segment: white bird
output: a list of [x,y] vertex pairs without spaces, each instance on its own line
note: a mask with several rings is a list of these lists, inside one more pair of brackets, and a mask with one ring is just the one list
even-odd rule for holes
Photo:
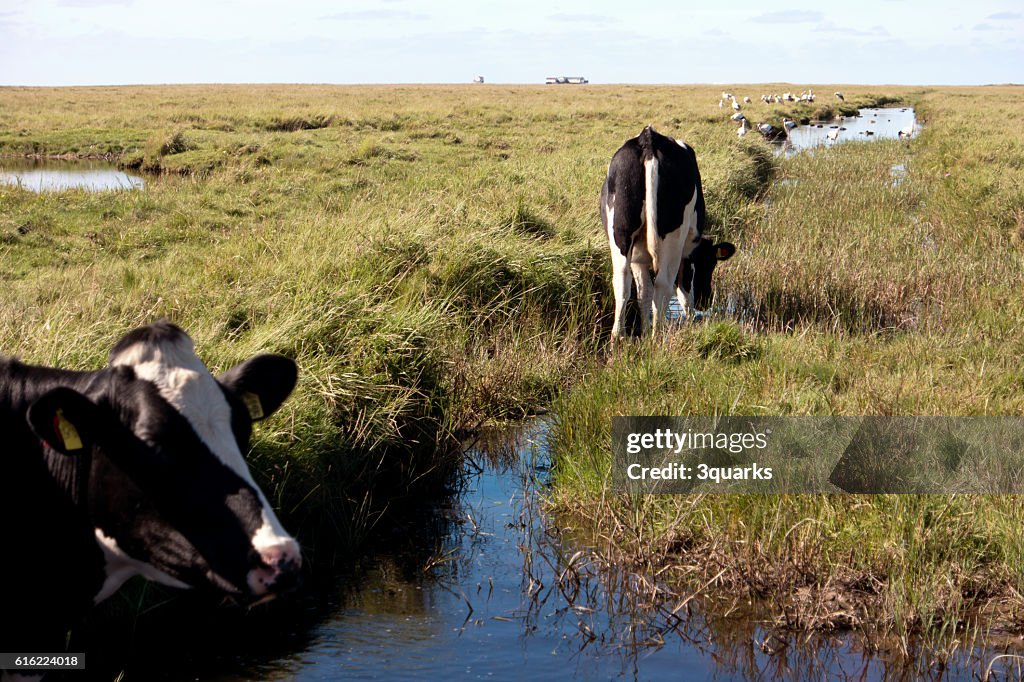
[[899,131],[898,134],[899,139],[908,138],[912,137],[916,126],[912,123]]
[[724,106],[724,100],[720,100],[719,103],[719,108],[723,108]]
[[833,128],[828,131],[826,138],[830,141],[834,143],[837,139],[839,134],[839,128]]
[[743,100],[745,104],[749,104],[751,103],[751,99],[749,96],[745,96],[743,99]]
[[797,123],[790,119],[784,117],[783,122],[784,126],[787,130],[791,130],[797,127]]
[[846,101],[842,92],[835,92],[835,97],[841,101]]
[[741,112],[736,112],[738,113],[734,113],[731,117],[731,120],[736,121],[744,120],[746,118],[744,114]]
[[748,133],[748,126],[747,121],[744,117],[741,121],[740,127],[737,132],[738,137],[742,137]]
[[734,100],[733,100],[732,104],[732,108],[737,111],[741,110],[741,106],[738,101]]

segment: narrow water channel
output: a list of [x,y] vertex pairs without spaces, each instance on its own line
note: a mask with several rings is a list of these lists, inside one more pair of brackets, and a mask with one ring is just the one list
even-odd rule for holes
[[[537,422],[523,429],[500,435],[469,451],[461,490],[424,525],[436,532],[416,531],[412,543],[396,542],[403,550],[377,552],[356,576],[337,581],[322,619],[309,630],[296,650],[265,657],[254,651],[238,658],[236,670],[214,676],[192,673],[180,679],[249,680],[421,680],[454,679],[515,680],[670,679],[879,679],[892,674],[912,678],[931,669],[928,657],[908,667],[905,660],[863,650],[840,635],[779,637],[768,632],[754,616],[707,617],[697,609],[682,609],[675,618],[667,615],[681,595],[659,605],[637,596],[650,585],[647,577],[609,573],[595,565],[586,546],[555,531],[560,522],[544,514],[541,498],[548,475],[547,423]],[[996,652],[975,652],[950,661],[943,674],[951,680],[978,671]]]
[[799,125],[788,131],[787,139],[774,143],[777,151],[783,153],[788,157],[805,150],[831,146],[852,141],[871,141],[885,139],[899,139],[902,132],[909,132],[909,138],[917,137],[921,129],[921,123],[917,121],[914,109],[909,107],[861,108],[856,116],[845,116],[830,122],[812,122],[806,125]]

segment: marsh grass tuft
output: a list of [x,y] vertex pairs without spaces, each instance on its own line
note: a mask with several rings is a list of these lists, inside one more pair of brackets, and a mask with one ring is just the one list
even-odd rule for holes
[[125,156],[120,159],[118,165],[124,168],[141,170],[154,173],[170,173],[184,175],[204,175],[223,163],[226,150],[202,149],[181,130],[177,130],[171,133],[160,133],[149,138],[142,150]]
[[763,350],[759,342],[748,334],[737,324],[721,320],[701,329],[697,341],[697,350],[705,358],[736,362],[740,362],[757,358],[762,354]]
[[146,147],[146,151],[147,155],[156,156],[165,156],[177,154],[195,149],[195,147],[186,137],[184,131],[178,130],[169,135],[151,138]]
[[728,186],[743,197],[749,200],[759,199],[767,190],[776,167],[773,154],[767,146],[759,141],[749,141],[736,143],[737,153],[736,163],[729,169],[726,182]]
[[306,116],[275,116],[267,120],[257,123],[258,127],[271,132],[294,132],[304,130],[316,130],[329,127],[335,122],[336,116],[329,114]]
[[353,158],[353,162],[365,162],[371,159],[385,156],[387,153],[387,149],[375,140],[370,138],[365,138],[357,147]]
[[528,236],[547,238],[554,236],[554,226],[539,215],[526,204],[521,197],[516,203],[514,210],[504,222],[512,232],[518,233]]

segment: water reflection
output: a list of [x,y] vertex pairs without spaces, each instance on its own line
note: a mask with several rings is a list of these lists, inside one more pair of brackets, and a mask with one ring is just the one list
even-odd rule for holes
[[0,159],[0,184],[13,185],[36,192],[81,189],[98,191],[142,189],[145,183],[141,177],[127,174],[108,163],[97,161],[39,161],[16,159]]
[[[711,595],[678,594],[648,576],[631,573],[604,561],[587,547],[586,536],[558,530],[566,521],[546,516],[538,500],[547,475],[546,426],[542,422],[508,440],[501,438],[472,448],[460,492],[447,504],[412,525],[408,533],[336,586],[326,618],[311,629],[300,651],[263,661],[240,664],[236,672],[215,679],[443,679],[449,677],[550,680],[579,679],[795,679],[957,679],[983,668],[999,651],[960,652],[939,664],[928,647],[905,654],[864,650],[852,638],[833,635],[798,635],[775,628],[769,613],[746,604],[724,606]],[[996,669],[1012,676],[1013,659],[998,659]]]
[[831,122],[812,122],[806,125],[800,125],[789,131],[788,138],[774,144],[779,152],[790,156],[802,150],[837,144],[850,141],[867,141],[879,139],[899,139],[902,133],[909,133],[909,137],[916,137],[920,131],[920,125],[916,120],[913,108],[867,108],[861,109],[858,116],[847,116]]

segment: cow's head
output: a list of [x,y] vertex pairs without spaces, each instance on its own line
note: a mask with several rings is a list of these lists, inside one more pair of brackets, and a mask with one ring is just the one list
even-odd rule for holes
[[246,598],[260,598],[286,589],[295,583],[301,560],[298,544],[282,527],[262,491],[257,487],[242,456],[247,450],[253,422],[271,415],[291,393],[298,375],[294,361],[275,355],[259,355],[215,378],[195,354],[192,341],[180,328],[164,321],[128,333],[110,352],[108,370],[96,374],[88,388],[80,392],[65,388],[52,389],[32,404],[27,416],[35,433],[55,450],[64,454],[92,456],[87,503],[97,537],[107,556],[108,580],[97,600],[108,596],[133,573],[179,587],[211,587]]
[[686,294],[692,294],[693,304],[697,310],[706,310],[712,301],[712,275],[718,263],[727,260],[732,257],[737,248],[730,242],[722,242],[716,243],[708,237],[701,237],[699,243],[689,255],[683,259],[677,278],[677,287]]

